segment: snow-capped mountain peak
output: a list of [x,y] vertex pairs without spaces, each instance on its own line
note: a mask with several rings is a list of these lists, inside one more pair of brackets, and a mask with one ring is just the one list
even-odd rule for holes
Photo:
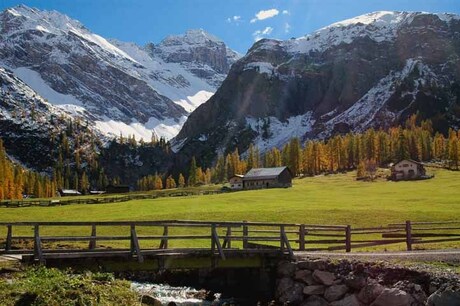
[[176,135],[190,112],[210,98],[224,79],[230,67],[239,57],[220,40],[202,30],[191,30],[184,34],[168,38],[156,46],[152,44],[144,47],[115,40],[108,40],[92,32],[78,21],[56,11],[46,11],[21,5],[6,10],[0,13],[0,66],[7,67],[45,99],[72,115],[81,117],[94,123],[95,127],[105,134],[114,135],[134,135],[139,139],[149,137],[154,130],[157,135],[170,138]]
[[179,35],[171,35],[165,38],[161,43],[161,45],[165,46],[178,45],[182,45],[186,44],[193,45],[207,43],[205,42],[224,43],[220,39],[209,33],[208,33],[202,29],[191,29],[187,31],[186,30],[185,34]]
[[[448,23],[454,20],[459,20],[459,16],[454,14],[444,13],[409,12],[387,11],[377,11],[334,23],[305,36],[284,42],[279,42],[280,45],[290,52],[297,53],[307,53],[311,51],[321,52],[331,47],[344,43],[348,44],[360,37],[367,37],[376,42],[393,41],[397,35],[398,30],[404,26],[410,25],[416,17],[425,16],[436,16],[440,21]],[[262,46],[262,48],[271,48],[268,46]]]
[[49,34],[57,36],[60,36],[64,34],[73,34],[89,42],[98,46],[105,51],[115,56],[134,61],[129,55],[112,45],[107,40],[100,36],[91,32],[78,21],[71,18],[64,14],[54,11],[39,10],[22,5],[14,7],[4,11],[13,17],[9,22],[12,26],[4,30],[5,34],[10,37],[15,36],[22,32],[33,31],[40,31],[44,40],[48,39]]

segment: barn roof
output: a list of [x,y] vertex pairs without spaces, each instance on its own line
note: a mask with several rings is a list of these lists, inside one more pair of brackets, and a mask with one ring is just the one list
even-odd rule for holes
[[420,165],[424,166],[423,165],[421,162],[416,161],[412,159],[405,159],[400,161],[394,164],[397,165],[403,162],[409,162],[414,163]]
[[289,169],[286,167],[276,167],[272,168],[254,168],[249,171],[244,177],[244,180],[248,180],[267,179],[273,179],[277,177],[286,169]]

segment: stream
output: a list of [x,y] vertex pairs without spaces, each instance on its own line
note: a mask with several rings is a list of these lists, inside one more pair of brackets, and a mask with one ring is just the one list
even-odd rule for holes
[[238,305],[235,299],[221,299],[221,294],[217,293],[210,293],[205,290],[199,290],[189,287],[176,287],[165,284],[157,284],[133,282],[131,286],[133,290],[137,292],[140,296],[147,295],[152,297],[160,303],[157,305],[167,305],[172,302],[179,306],[207,306],[230,305]]

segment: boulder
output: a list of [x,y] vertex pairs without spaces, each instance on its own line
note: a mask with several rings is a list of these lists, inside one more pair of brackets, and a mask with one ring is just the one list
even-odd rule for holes
[[328,287],[325,291],[324,296],[326,300],[330,302],[339,300],[340,299],[348,292],[348,287],[345,285],[335,285]]
[[161,302],[152,296],[148,295],[142,295],[141,300],[142,304],[148,305],[151,306],[161,306],[162,304]]
[[293,263],[287,261],[279,263],[277,269],[277,273],[279,277],[293,277],[296,270],[296,265]]
[[460,305],[460,291],[456,291],[451,289],[449,289],[443,292],[438,291],[429,296],[427,303],[428,306],[456,306]]
[[321,285],[313,285],[309,286],[305,286],[303,290],[303,293],[306,295],[320,295],[324,294],[325,290],[325,286]]
[[278,284],[276,292],[276,296],[279,302],[284,303],[290,303],[295,304],[300,303],[303,299],[303,287],[304,287],[301,283],[295,282],[290,278],[286,277],[280,280]]
[[311,282],[311,280],[313,280],[312,276],[312,272],[307,270],[299,270],[295,272],[294,280],[300,281],[308,284],[311,285],[309,282]]
[[298,262],[297,265],[299,269],[305,269],[313,271],[316,270],[325,270],[327,266],[327,262],[325,260],[317,259],[319,260],[314,260],[302,261]]
[[381,285],[375,282],[369,282],[362,288],[357,296],[360,301],[367,305],[371,303],[383,292],[385,288]]
[[386,288],[376,299],[371,305],[372,306],[410,306],[410,296],[406,292],[396,288],[392,288],[390,289]]
[[326,300],[321,297],[316,295],[311,295],[313,296],[309,296],[305,301],[300,304],[300,306],[328,306],[330,305]]
[[[349,295],[342,299],[341,300],[330,303],[331,306],[361,306],[361,304],[356,295]],[[386,305],[389,306],[391,305]]]
[[329,286],[333,284],[336,278],[334,274],[326,271],[315,270],[312,275],[314,280],[318,282],[327,286]]
[[366,284],[367,282],[365,277],[360,276],[356,276],[352,275],[354,276],[349,276],[344,279],[344,282],[349,288],[357,290],[361,290]]

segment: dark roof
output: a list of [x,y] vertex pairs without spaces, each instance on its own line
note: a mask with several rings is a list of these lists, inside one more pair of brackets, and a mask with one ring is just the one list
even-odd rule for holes
[[416,164],[421,165],[423,166],[424,165],[420,162],[410,159],[406,159],[402,160],[394,164],[396,165],[405,161],[407,162],[411,162]]
[[275,167],[273,168],[255,168],[251,169],[248,173],[247,172],[243,179],[246,180],[268,179],[278,178],[277,177],[286,169],[290,170],[286,167]]

